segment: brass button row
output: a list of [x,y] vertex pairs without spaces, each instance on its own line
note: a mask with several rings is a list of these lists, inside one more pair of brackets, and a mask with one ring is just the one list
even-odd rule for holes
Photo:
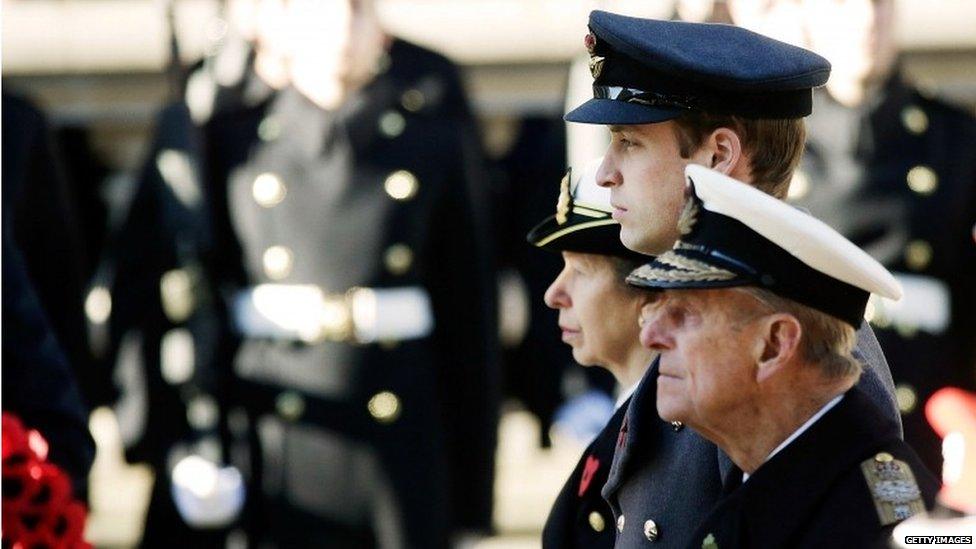
[[[402,409],[401,399],[392,391],[382,391],[372,396],[367,404],[367,411],[378,423],[389,424],[395,422],[400,416]],[[278,395],[275,404],[276,411],[281,418],[287,421],[292,422],[299,420],[304,415],[306,406],[305,400],[299,393],[292,391],[286,391]]]

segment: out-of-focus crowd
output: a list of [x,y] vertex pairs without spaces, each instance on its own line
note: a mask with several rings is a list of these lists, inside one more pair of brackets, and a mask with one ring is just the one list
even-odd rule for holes
[[[607,131],[568,127],[559,119],[525,118],[512,145],[501,156],[487,156],[457,67],[444,56],[386,33],[378,21],[374,1],[257,0],[226,3],[229,30],[206,58],[180,72],[179,92],[159,113],[144,163],[131,180],[113,179],[80,133],[51,127],[29,99],[3,90],[3,410],[42,435],[45,445],[29,444],[31,460],[58,465],[71,481],[74,500],[84,501],[95,448],[87,427],[90,410],[108,405],[117,417],[127,461],[148,464],[155,474],[141,545],[218,547],[235,540],[281,547],[439,547],[492,532],[496,444],[501,402],[517,398],[543,425],[539,444],[547,447],[552,424],[585,440],[600,430],[613,411],[618,388],[606,372],[577,367],[542,296],[561,268],[560,257],[530,248],[524,234],[554,209],[568,153],[571,164],[603,153]],[[907,440],[936,474],[942,467],[941,441],[920,412],[929,395],[947,384],[972,390],[976,384],[976,127],[972,115],[916,88],[903,76],[892,30],[894,1],[726,1],[710,6],[706,18],[742,25],[822,53],[834,67],[826,87],[815,92],[804,157],[791,184],[790,200],[833,226],[896,274],[907,296],[899,304],[873,299],[866,312],[891,368]],[[4,419],[4,536],[8,538],[8,425]],[[586,74],[568,87],[587,90],[592,82]]]

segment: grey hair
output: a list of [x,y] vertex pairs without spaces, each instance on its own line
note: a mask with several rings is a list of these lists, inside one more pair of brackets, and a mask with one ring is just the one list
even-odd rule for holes
[[863,371],[863,365],[852,355],[856,340],[856,331],[852,326],[830,315],[757,287],[743,287],[736,289],[751,296],[770,312],[786,313],[796,318],[802,327],[802,332],[799,350],[804,360],[817,366],[828,379],[850,379],[855,383]]

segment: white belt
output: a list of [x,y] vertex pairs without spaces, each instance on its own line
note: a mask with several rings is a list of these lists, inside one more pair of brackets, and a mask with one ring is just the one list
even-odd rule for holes
[[262,284],[238,293],[233,299],[232,312],[236,327],[241,334],[252,337],[316,342],[328,340],[364,343],[418,339],[428,336],[435,327],[430,298],[426,290],[418,286],[391,288],[354,288],[342,294],[326,294],[320,287],[313,285]]
[[894,301],[872,295],[866,316],[875,326],[885,327],[890,326],[898,329],[912,331],[924,331],[934,335],[942,334],[949,326],[951,319],[951,302],[950,291],[946,283],[933,277],[901,273],[893,273],[903,287],[904,293],[901,300]]

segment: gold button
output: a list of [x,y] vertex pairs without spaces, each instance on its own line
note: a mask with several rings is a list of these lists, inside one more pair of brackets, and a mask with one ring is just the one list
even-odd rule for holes
[[904,255],[907,266],[911,269],[917,271],[923,270],[929,266],[933,257],[933,250],[930,244],[923,240],[914,240],[907,245]]
[[197,430],[208,430],[217,426],[219,413],[217,404],[213,397],[206,395],[201,395],[192,399],[187,406],[186,413],[189,426]]
[[266,173],[259,174],[255,179],[252,186],[252,194],[255,201],[261,206],[267,208],[273,207],[282,201],[286,194],[286,188],[280,177],[272,173]]
[[389,272],[395,275],[401,275],[407,272],[411,267],[413,260],[413,253],[409,246],[402,244],[395,244],[387,249],[384,255],[384,263]]
[[908,173],[906,177],[907,182],[910,189],[918,194],[927,195],[933,193],[936,189],[938,185],[938,176],[931,168],[923,165],[919,165],[912,168]]
[[901,114],[901,119],[904,126],[908,131],[914,134],[919,135],[923,133],[928,129],[929,121],[927,114],[920,108],[916,106],[909,106],[904,109]]
[[417,112],[423,108],[426,102],[426,99],[423,93],[417,89],[408,89],[401,97],[401,103],[405,109],[411,112]]
[[382,114],[379,120],[379,130],[383,136],[390,138],[394,138],[402,134],[405,129],[406,123],[405,118],[397,111],[391,110]]
[[273,116],[266,116],[260,123],[258,127],[258,137],[263,141],[268,142],[277,139],[281,134],[281,125],[279,120]]
[[623,532],[623,531],[625,524],[625,517],[624,515],[620,515],[617,519],[617,523],[616,524],[618,532]]
[[184,269],[176,269],[165,272],[160,280],[160,290],[162,306],[165,314],[173,323],[181,323],[190,317],[195,308],[195,297],[193,293],[193,281],[188,271]]
[[97,324],[101,324],[107,321],[111,314],[112,306],[112,298],[108,289],[103,286],[97,286],[89,292],[86,298],[84,306],[86,315],[91,322]]
[[401,409],[400,400],[394,393],[387,391],[383,391],[373,396],[368,402],[367,407],[370,415],[380,423],[391,423],[399,417]]
[[343,341],[351,337],[354,329],[354,325],[351,311],[345,299],[327,299],[323,305],[321,315],[321,332],[315,335],[334,341]]
[[271,246],[264,253],[262,259],[266,275],[273,280],[279,280],[288,276],[291,272],[293,264],[293,255],[291,250],[284,246]]
[[654,541],[658,538],[659,534],[658,528],[654,520],[647,520],[644,524],[644,534],[648,541]]
[[885,452],[881,452],[875,455],[875,461],[879,463],[887,463],[891,462],[895,458],[889,453]]
[[792,177],[788,192],[788,199],[792,200],[796,200],[804,198],[809,193],[810,187],[808,176],[803,171],[797,170]]
[[605,527],[605,519],[600,513],[596,511],[592,511],[588,516],[588,521],[591,528],[596,532],[600,532],[604,531]]
[[195,368],[195,349],[194,340],[191,331],[184,327],[169,330],[162,336],[159,347],[160,355],[160,370],[162,378],[171,385],[179,385],[191,381]]
[[302,416],[305,410],[305,403],[304,399],[300,394],[288,391],[280,394],[276,400],[276,409],[280,417],[288,421],[296,421]]
[[895,392],[896,399],[900,412],[905,415],[906,415],[914,411],[917,405],[918,401],[916,390],[910,384],[897,384]]
[[410,172],[406,170],[398,170],[387,177],[384,183],[384,189],[389,196],[394,199],[400,201],[405,201],[411,199],[417,192],[419,185],[417,178]]

